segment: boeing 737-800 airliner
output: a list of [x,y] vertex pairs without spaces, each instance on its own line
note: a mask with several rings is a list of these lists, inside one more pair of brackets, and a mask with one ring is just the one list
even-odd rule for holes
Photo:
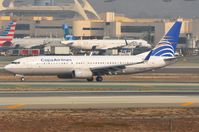
[[46,56],[30,57],[19,59],[14,61],[10,64],[4,67],[6,70],[16,75],[20,75],[23,82],[24,80],[24,76],[31,75],[55,75],[59,77],[64,79],[71,78],[77,78],[86,79],[89,81],[93,81],[94,76],[96,76],[96,81],[100,82],[103,80],[102,76],[108,75],[127,74],[131,74],[144,72],[162,68],[175,62],[177,58],[175,57],[175,53],[178,41],[181,28],[182,22],[177,21],[160,41],[154,49],[149,52],[142,54],[134,56]]
[[105,51],[106,50],[110,49],[123,48],[130,48],[132,49],[138,47],[142,47],[151,48],[151,45],[146,41],[141,39],[135,40],[136,39],[132,40],[112,39],[99,40],[97,39],[91,40],[76,40],[76,39],[71,33],[67,24],[64,24],[63,26],[64,32],[64,36],[65,40],[63,41],[61,41],[61,43],[67,46],[71,46],[69,47],[85,50],[92,50],[92,49]]

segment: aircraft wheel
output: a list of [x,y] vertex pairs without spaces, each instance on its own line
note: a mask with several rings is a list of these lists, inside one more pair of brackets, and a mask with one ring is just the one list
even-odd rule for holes
[[96,77],[96,81],[98,82],[102,82],[103,80],[103,78],[101,77]]
[[89,82],[93,82],[94,78],[93,80],[93,76],[92,78],[87,78],[88,83]]
[[21,77],[21,82],[24,82],[25,81],[25,77]]

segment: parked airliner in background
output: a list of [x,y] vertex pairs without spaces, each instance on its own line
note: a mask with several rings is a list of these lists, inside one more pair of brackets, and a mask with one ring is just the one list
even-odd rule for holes
[[24,80],[24,76],[29,75],[55,75],[62,79],[73,78],[77,78],[86,79],[89,81],[93,81],[95,75],[96,77],[96,81],[100,82],[103,80],[102,76],[108,75],[127,74],[131,74],[145,72],[153,70],[162,68],[166,66],[174,63],[177,59],[175,56],[176,49],[179,38],[181,27],[182,22],[177,21],[159,42],[156,47],[149,52],[133,56],[45,56],[29,57],[15,60],[8,65],[3,67],[8,71],[16,75],[20,75],[23,82]]
[[61,42],[61,43],[74,48],[85,50],[92,50],[94,48],[97,50],[104,50],[120,48],[131,48],[131,49],[135,48],[139,46],[140,47],[144,47],[151,48],[151,45],[146,42],[148,41],[142,40],[118,40],[114,39],[116,40],[65,40]]
[[21,38],[14,38],[14,36],[16,25],[16,21],[11,21],[7,28],[5,30],[1,35],[0,33],[0,47],[3,49],[13,48],[15,47],[26,48],[30,48],[38,46],[44,46],[50,44],[60,44],[61,41],[61,43],[71,47],[80,49],[85,50],[92,50],[93,48],[97,50],[105,50],[115,48],[123,48],[121,47],[128,48],[134,48],[138,46],[141,47],[146,47],[150,48],[152,46],[146,42],[148,41],[142,40],[75,40],[75,37],[71,35],[69,31],[69,27],[67,25],[63,25],[63,27],[65,39],[64,41],[64,38],[33,38],[29,37]]
[[65,34],[65,40],[63,41],[61,41],[61,43],[71,47],[74,48],[85,50],[93,50],[91,49],[100,50],[114,49],[119,48],[131,48],[131,49],[135,48],[139,46],[140,47],[144,47],[151,48],[151,46],[147,41],[139,39],[137,40],[132,40],[110,39],[100,40],[96,39],[92,40],[76,40],[74,36],[72,36],[69,30],[69,26],[65,24],[63,26]]
[[64,39],[62,38],[36,38],[27,37],[23,38],[17,38],[13,39],[13,40],[12,42],[14,47],[29,48],[35,47],[38,46],[44,46],[50,44],[60,44],[60,42]]
[[26,48],[31,48],[36,46],[40,46],[54,43],[59,44],[60,44],[60,42],[65,38],[32,38],[28,37],[22,38],[14,38],[15,31],[17,22],[15,21],[10,21],[10,22],[6,28],[1,34],[0,32],[0,51],[1,51],[17,47]]
[[17,38],[13,39],[13,41],[12,42],[15,47],[27,48],[31,48],[39,46],[51,45],[55,45],[58,44],[58,46],[63,39],[64,41],[64,38],[52,38],[48,37],[44,38],[37,38],[26,37],[22,38]]
[[16,25],[16,21],[10,21],[10,22],[6,28],[0,33],[0,51],[3,51],[8,49],[12,47],[13,45],[12,43],[14,36]]

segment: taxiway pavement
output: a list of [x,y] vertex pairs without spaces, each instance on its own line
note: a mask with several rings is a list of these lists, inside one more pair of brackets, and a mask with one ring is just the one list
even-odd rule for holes
[[199,92],[149,92],[151,91],[145,92],[119,91],[109,91],[93,92],[89,91],[85,92],[70,92],[62,91],[58,92],[54,91],[51,92],[47,91],[36,92],[30,91],[28,92],[24,91],[22,92],[0,92],[0,110],[11,109],[91,109],[114,108],[123,108],[146,107],[199,107]]

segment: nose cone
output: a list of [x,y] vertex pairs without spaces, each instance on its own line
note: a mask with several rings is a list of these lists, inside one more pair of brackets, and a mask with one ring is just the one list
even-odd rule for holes
[[11,65],[9,65],[11,64],[7,65],[3,68],[7,71],[10,72],[12,72],[11,69]]

